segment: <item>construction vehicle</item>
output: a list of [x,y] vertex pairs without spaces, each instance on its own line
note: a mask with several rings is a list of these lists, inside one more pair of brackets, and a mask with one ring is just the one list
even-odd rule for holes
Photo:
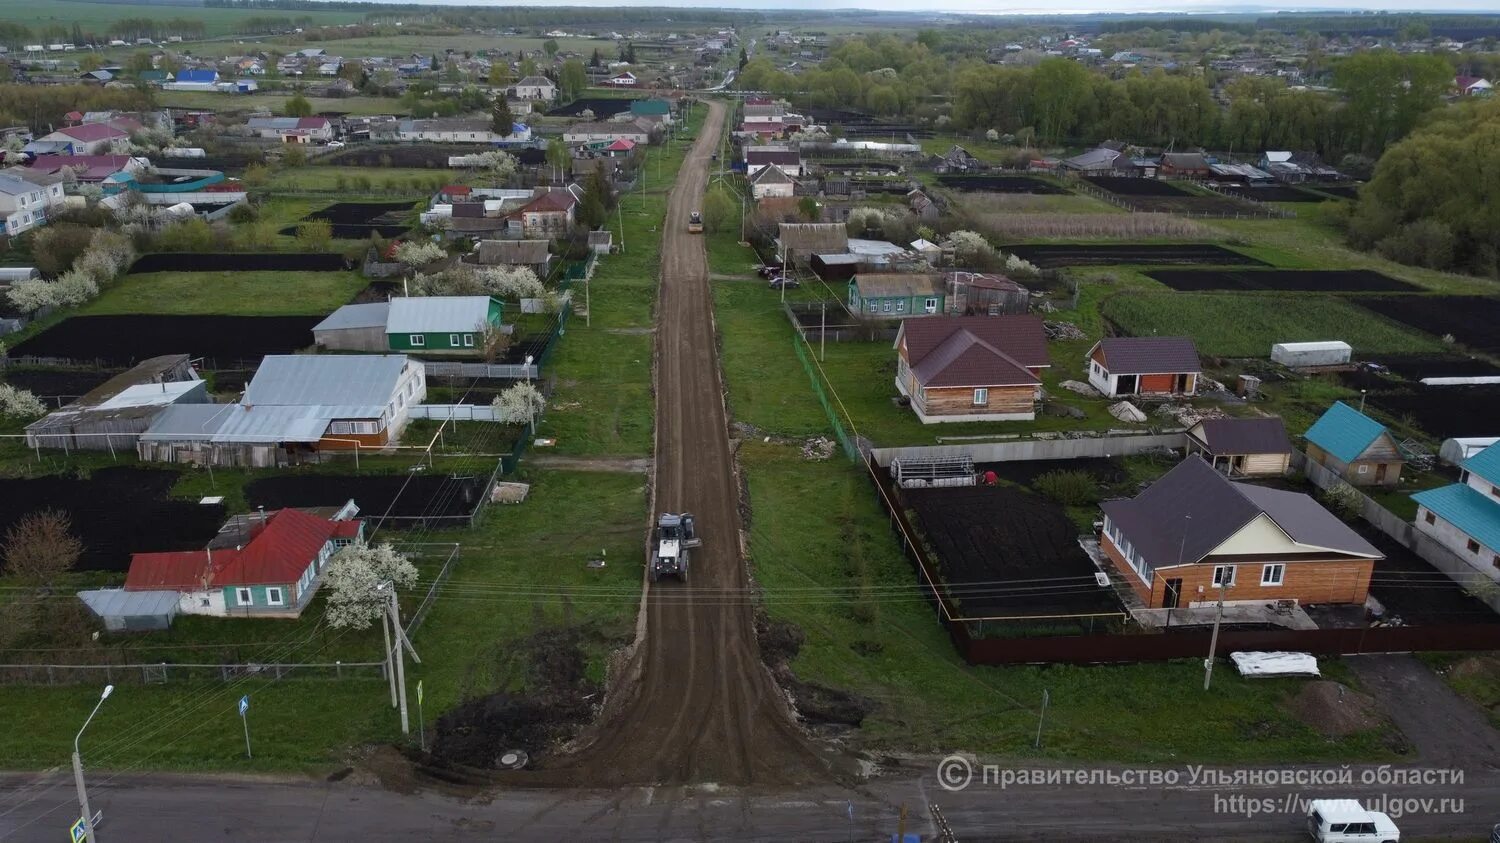
[[689,233],[703,233],[703,223],[701,213],[697,211],[691,213],[687,229]]
[[664,576],[676,576],[683,581],[687,582],[691,548],[701,547],[701,540],[696,537],[693,515],[686,513],[678,514],[664,513],[659,516],[656,534],[656,549],[648,571],[649,580],[654,583]]

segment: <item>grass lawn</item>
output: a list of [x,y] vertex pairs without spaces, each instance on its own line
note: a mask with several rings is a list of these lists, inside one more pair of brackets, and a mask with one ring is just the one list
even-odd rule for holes
[[83,315],[131,314],[323,315],[350,301],[368,282],[355,272],[321,272],[291,273],[270,271],[226,272],[165,272],[123,276],[93,301],[78,310]]
[[1102,313],[1125,332],[1137,336],[1183,334],[1191,335],[1202,353],[1215,356],[1242,357],[1265,357],[1276,342],[1316,341],[1336,337],[1353,345],[1361,355],[1388,353],[1418,353],[1442,351],[1444,347],[1438,339],[1402,327],[1336,297],[1297,295],[1253,295],[1175,292],[1171,293],[1131,293],[1112,296],[1101,304]]
[[[1326,740],[1295,719],[1284,705],[1303,685],[1297,680],[1244,680],[1228,669],[1217,671],[1212,691],[1201,692],[1202,666],[1196,661],[1119,666],[974,668],[963,664],[916,588],[916,576],[893,540],[866,478],[846,461],[808,462],[794,446],[748,442],[739,451],[750,494],[750,554],[772,618],[799,625],[808,639],[791,665],[801,679],[859,694],[875,704],[855,739],[863,748],[948,752],[959,750],[991,754],[1149,763],[1344,760],[1390,758],[1383,730],[1362,733],[1345,740]],[[1041,753],[1032,750],[1042,690],[1052,695]],[[1341,681],[1350,681],[1338,661],[1324,659],[1325,673]],[[806,600],[808,588],[828,589],[826,600]],[[1140,703],[1121,708],[1121,698]]]
[[[461,174],[451,170],[417,168],[304,165],[300,167],[279,169],[268,181],[264,189],[269,194],[304,193],[332,193],[344,196],[397,193],[406,196],[434,193],[443,186],[461,181]],[[360,180],[367,180],[367,189]]]
[[[0,18],[23,22],[34,31],[52,24],[60,24],[70,28],[74,23],[102,32],[112,23],[123,18],[191,17],[204,23],[206,35],[211,37],[231,34],[247,19],[266,16],[266,12],[260,9],[193,6],[190,11],[185,8],[163,9],[159,3],[91,2],[84,0],[37,0],[33,2],[18,0],[0,0]],[[299,10],[296,17],[306,15],[318,26],[360,22],[364,16],[363,11],[345,11]],[[176,45],[198,51],[200,43]],[[236,49],[230,41],[230,49]]]
[[1500,657],[1493,653],[1422,653],[1417,656],[1438,674],[1454,690],[1484,711],[1493,725],[1500,729]]
[[[270,111],[279,116],[294,91],[273,92],[249,94],[235,94],[195,91],[162,91],[156,93],[158,104],[163,107],[195,109],[210,109],[227,112]],[[307,97],[315,113],[341,113],[359,116],[390,114],[404,115],[405,111],[396,98],[356,96],[339,98]]]

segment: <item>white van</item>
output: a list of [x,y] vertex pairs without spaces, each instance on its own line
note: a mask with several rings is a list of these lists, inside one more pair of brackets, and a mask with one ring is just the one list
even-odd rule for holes
[[1394,843],[1400,839],[1400,831],[1388,815],[1380,812],[1367,811],[1357,800],[1347,799],[1315,800],[1310,803],[1307,825],[1311,837],[1320,843]]

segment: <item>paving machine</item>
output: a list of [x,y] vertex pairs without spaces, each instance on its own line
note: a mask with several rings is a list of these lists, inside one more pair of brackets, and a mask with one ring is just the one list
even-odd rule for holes
[[676,576],[683,581],[687,581],[691,549],[701,547],[701,540],[696,536],[693,516],[687,513],[679,514],[665,513],[659,516],[656,532],[656,548],[650,563],[648,574],[649,580],[654,583],[664,576]]

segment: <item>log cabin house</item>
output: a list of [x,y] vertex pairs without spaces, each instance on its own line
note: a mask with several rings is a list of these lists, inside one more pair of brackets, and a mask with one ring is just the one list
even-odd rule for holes
[[1187,452],[1200,456],[1213,467],[1233,478],[1246,477],[1273,477],[1285,475],[1289,471],[1292,448],[1280,417],[1258,418],[1236,418],[1204,419],[1187,431]]

